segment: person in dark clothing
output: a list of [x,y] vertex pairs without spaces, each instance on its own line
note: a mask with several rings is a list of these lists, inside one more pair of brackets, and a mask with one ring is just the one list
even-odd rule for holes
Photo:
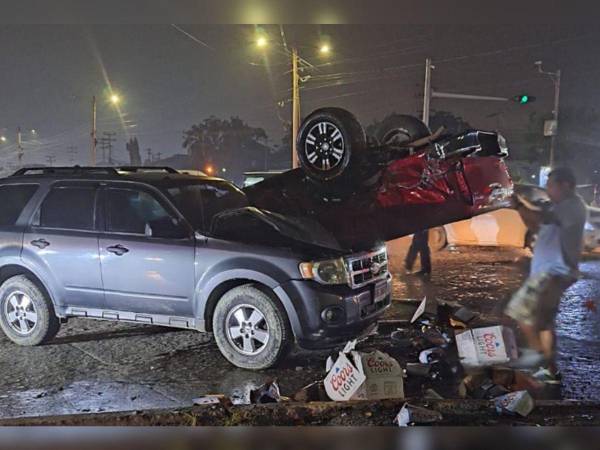
[[428,242],[429,236],[429,230],[425,229],[414,233],[412,242],[406,257],[405,264],[407,272],[412,273],[413,268],[417,255],[420,255],[420,265],[421,263],[420,271],[414,273],[415,275],[428,276],[431,274],[431,264],[430,251]]

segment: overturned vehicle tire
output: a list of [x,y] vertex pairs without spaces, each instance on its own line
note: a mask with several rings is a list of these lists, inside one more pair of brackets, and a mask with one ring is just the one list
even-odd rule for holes
[[419,119],[413,116],[401,114],[394,114],[387,117],[377,128],[375,134],[375,138],[381,146],[399,147],[424,138],[431,135],[431,131],[425,123]]
[[359,165],[361,159],[367,147],[366,136],[363,128],[353,114],[341,108],[323,108],[314,111],[303,122],[298,134],[297,147],[297,155],[301,166],[306,175],[315,181],[326,183],[347,179]]

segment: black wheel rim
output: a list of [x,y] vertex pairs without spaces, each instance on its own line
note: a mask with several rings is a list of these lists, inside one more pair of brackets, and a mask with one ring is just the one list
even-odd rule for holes
[[306,160],[311,167],[319,171],[326,172],[335,168],[341,164],[344,158],[346,151],[345,143],[343,135],[341,131],[337,126],[330,122],[323,121],[317,123],[310,128],[306,136],[304,149]]

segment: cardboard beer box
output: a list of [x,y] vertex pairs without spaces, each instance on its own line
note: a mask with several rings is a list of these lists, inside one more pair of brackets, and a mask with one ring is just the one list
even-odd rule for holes
[[396,360],[385,353],[378,351],[374,351],[370,353],[355,352],[354,361],[362,366],[361,369],[365,376],[366,380],[352,397],[353,400],[371,400],[394,399],[404,399],[403,371],[400,365]]
[[512,414],[517,414],[525,418],[535,408],[535,403],[530,394],[526,391],[515,391],[496,398],[494,400],[495,407],[498,413],[506,412]]
[[362,400],[375,400],[393,398],[404,398],[403,381],[403,372],[398,362],[387,354],[377,351],[366,353],[353,351],[349,353],[340,352],[339,356],[324,381],[325,389],[329,397],[335,401]]
[[504,326],[493,326],[468,330],[456,334],[456,342],[461,363],[465,366],[476,367],[507,363],[509,361],[518,357],[517,347],[514,335],[511,329]]
[[353,395],[357,392],[366,379],[365,375],[353,364],[345,353],[340,352],[338,358],[329,371],[324,381],[325,390],[330,399],[336,401],[347,401],[351,399]]

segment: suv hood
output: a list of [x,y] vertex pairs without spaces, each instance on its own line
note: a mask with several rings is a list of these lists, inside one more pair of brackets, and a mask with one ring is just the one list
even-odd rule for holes
[[338,256],[344,254],[343,250],[336,238],[316,221],[310,219],[287,216],[253,207],[242,208],[224,211],[214,216],[211,226],[211,235],[218,238],[268,246],[276,246],[296,248],[314,253],[319,256]]

